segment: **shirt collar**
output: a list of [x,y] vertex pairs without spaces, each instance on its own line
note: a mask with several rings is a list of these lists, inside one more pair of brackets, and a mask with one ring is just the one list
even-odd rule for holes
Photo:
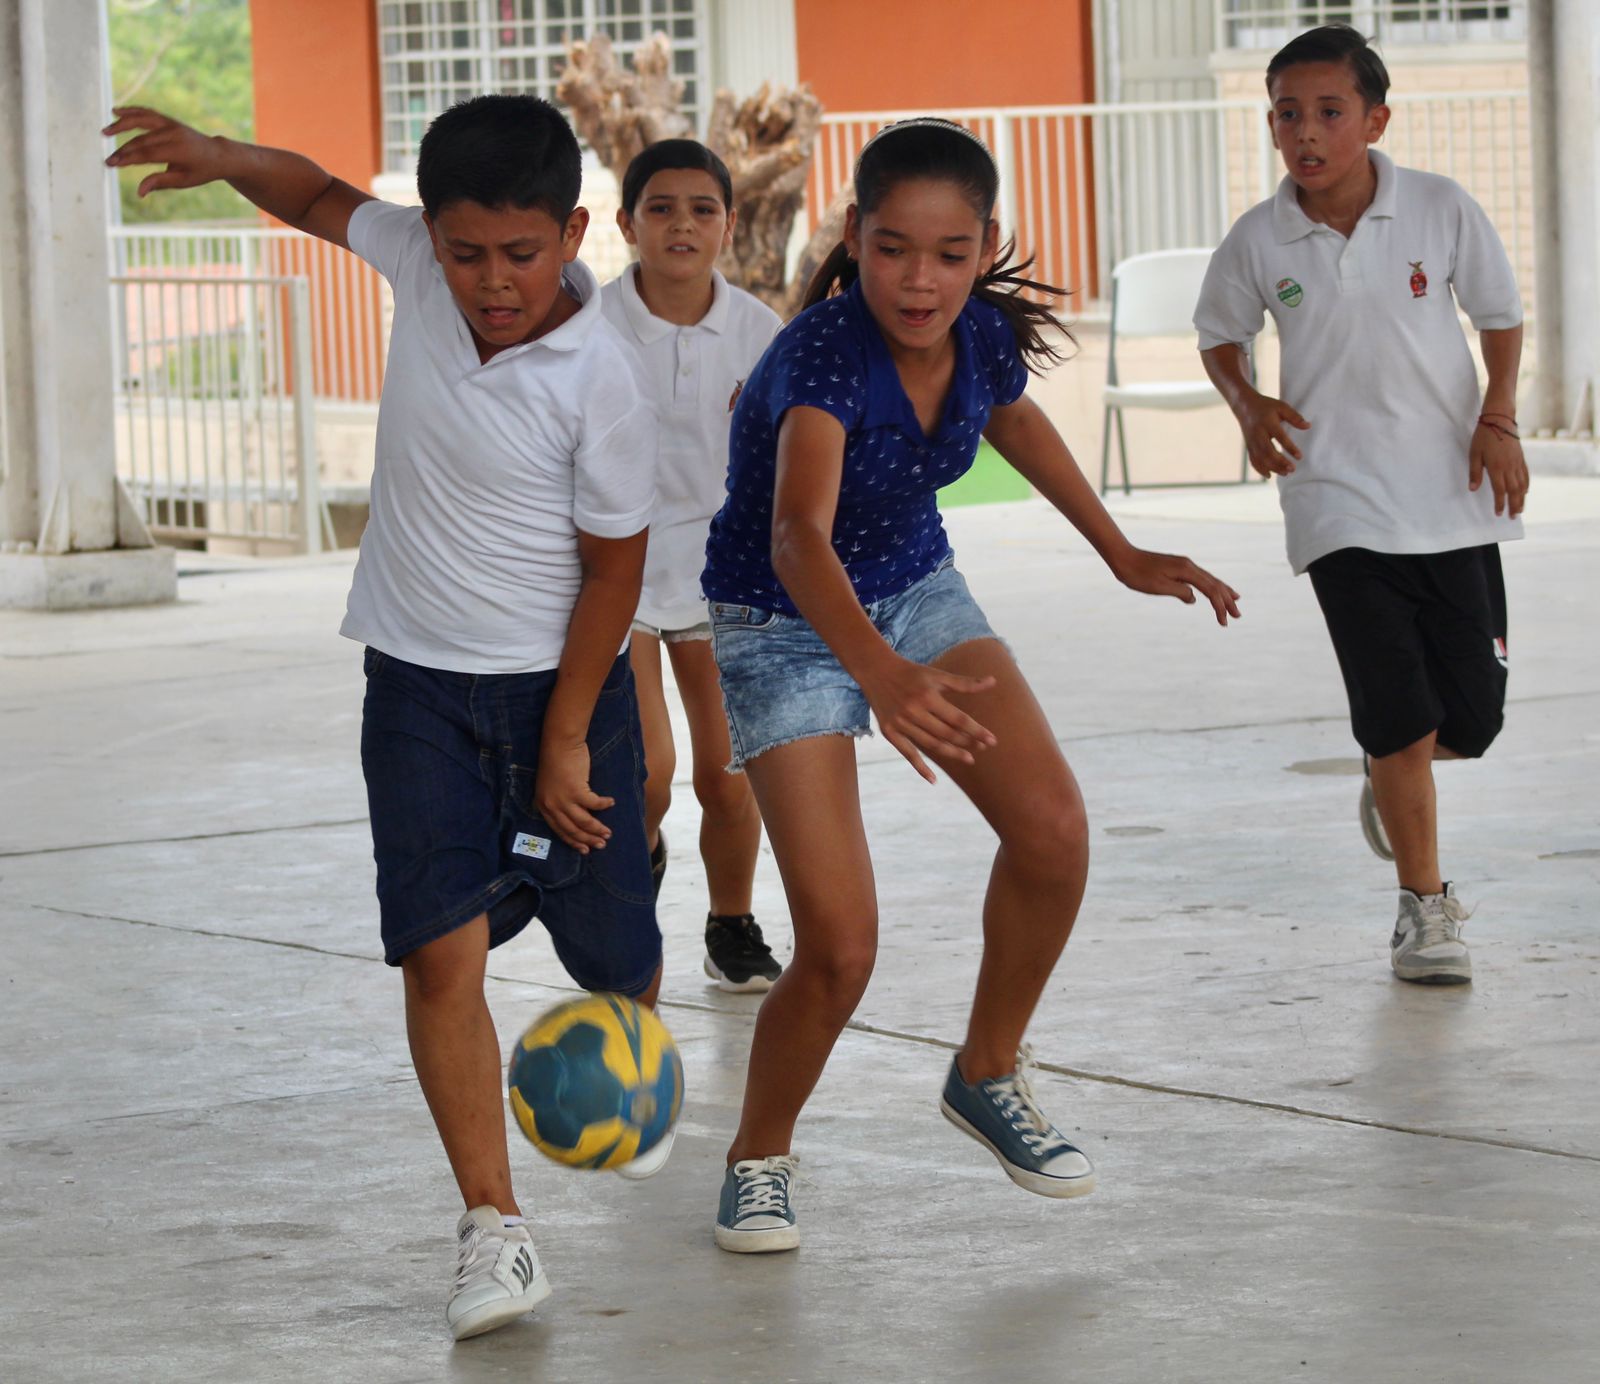
[[[1284,244],[1303,238],[1322,228],[1323,224],[1309,218],[1299,204],[1294,181],[1286,174],[1280,182],[1274,199],[1273,222],[1277,243]],[[1376,174],[1377,186],[1372,203],[1363,215],[1363,219],[1370,217],[1394,218],[1396,211],[1396,175],[1393,161],[1379,149],[1369,149],[1368,154]]]
[[[914,436],[920,434],[920,425],[883,336],[863,296],[858,278],[845,293],[846,309],[857,321],[866,344],[866,395],[862,427],[900,426]],[[970,298],[952,328],[956,350],[950,390],[940,414],[938,433],[947,418],[965,419],[981,415],[990,404],[979,387],[979,375],[975,360],[973,310]]]
[[[679,325],[655,316],[639,294],[637,284],[637,265],[631,265],[620,275],[620,289],[625,316],[636,337],[644,344],[652,344],[668,334],[680,330]],[[693,326],[705,328],[719,335],[725,330],[729,313],[730,294],[726,279],[713,268],[713,301],[705,316]]]

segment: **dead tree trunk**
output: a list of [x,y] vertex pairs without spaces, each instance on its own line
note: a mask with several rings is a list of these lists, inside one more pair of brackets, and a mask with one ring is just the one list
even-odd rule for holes
[[[793,283],[786,274],[789,245],[796,217],[803,210],[823,107],[806,84],[790,89],[765,83],[755,95],[739,103],[730,91],[717,91],[705,141],[729,166],[737,215],[733,245],[718,264],[727,278],[789,317],[795,311],[816,268],[841,237],[849,187],[829,207],[799,258]],[[664,138],[692,137],[694,131],[680,108],[684,84],[671,77],[671,53],[665,35],[657,33],[634,55],[629,71],[616,64],[609,38],[602,34],[570,45],[567,68],[557,85],[556,95],[566,106],[579,133],[620,182],[630,160],[648,145]]]

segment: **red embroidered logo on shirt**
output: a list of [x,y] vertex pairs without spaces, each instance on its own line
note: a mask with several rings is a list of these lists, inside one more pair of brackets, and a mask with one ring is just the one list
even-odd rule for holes
[[1411,272],[1409,283],[1414,298],[1421,298],[1426,296],[1428,283],[1427,277],[1423,270],[1422,261],[1410,262]]
[[728,402],[728,411],[731,415],[743,389],[745,380],[737,380],[735,386]]

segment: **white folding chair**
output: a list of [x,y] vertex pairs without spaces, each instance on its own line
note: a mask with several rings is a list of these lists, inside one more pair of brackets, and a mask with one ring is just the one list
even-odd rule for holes
[[[1134,487],[1130,482],[1123,417],[1124,408],[1187,410],[1210,406],[1223,402],[1215,388],[1207,379],[1121,383],[1115,351],[1120,338],[1193,335],[1193,315],[1212,250],[1197,248],[1144,253],[1121,261],[1112,270],[1112,298],[1102,452],[1100,492],[1103,496],[1109,487],[1111,431],[1114,418],[1123,489],[1128,494]],[[1249,479],[1248,455],[1242,446],[1240,481]],[[1163,484],[1147,483],[1149,489]]]

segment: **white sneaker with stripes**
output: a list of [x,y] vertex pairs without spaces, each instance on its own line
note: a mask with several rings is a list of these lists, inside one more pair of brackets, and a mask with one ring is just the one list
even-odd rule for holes
[[527,1225],[507,1226],[499,1210],[486,1204],[466,1212],[458,1223],[458,1269],[447,1306],[447,1321],[455,1339],[459,1340],[496,1329],[526,1313],[551,1294],[551,1286],[538,1261]]

